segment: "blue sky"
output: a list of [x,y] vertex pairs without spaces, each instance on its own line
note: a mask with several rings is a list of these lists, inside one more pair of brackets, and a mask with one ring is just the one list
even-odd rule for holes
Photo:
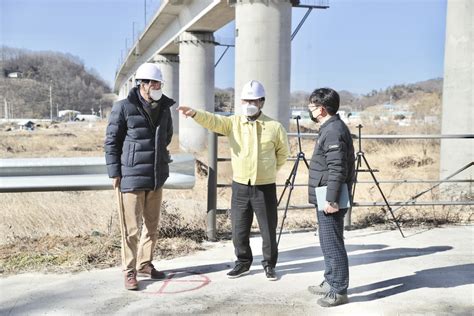
[[[330,8],[326,10],[313,10],[292,43],[292,67],[291,90],[310,91],[316,87],[326,86],[358,93],[363,93],[401,83],[411,83],[443,76],[444,46],[446,15],[446,0],[330,0]],[[160,0],[0,0],[0,44],[20,48],[57,51],[73,54],[81,59],[87,68],[94,68],[108,83],[112,84],[120,57],[124,52],[126,41],[130,47],[134,21],[136,33],[144,28],[145,1],[149,20],[159,5]],[[230,49],[216,69],[216,86],[222,88],[234,86],[234,51]],[[233,34],[234,22],[215,33],[217,37],[230,38]],[[307,9],[293,8],[293,30]],[[216,47],[216,60],[224,48]]]

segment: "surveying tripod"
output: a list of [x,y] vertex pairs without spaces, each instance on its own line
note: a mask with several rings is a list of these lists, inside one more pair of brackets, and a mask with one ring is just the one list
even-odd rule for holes
[[309,170],[309,165],[302,150],[301,143],[301,139],[299,121],[301,118],[300,116],[296,116],[295,118],[297,126],[297,135],[299,152],[298,153],[292,169],[288,177],[285,182],[285,186],[281,194],[279,200],[278,198],[277,206],[279,206],[287,189],[289,188],[289,190],[286,202],[285,209],[283,216],[281,225],[278,237],[277,244],[278,246],[280,239],[284,223],[286,218],[289,205],[297,173],[300,160],[304,160],[303,161]]
[[[354,182],[352,189],[352,198],[351,205],[353,205],[353,201],[354,199],[357,181],[359,172],[369,172],[381,195],[387,208],[391,214],[394,221],[402,236],[405,238],[398,221],[394,215],[393,211],[386,198],[374,174],[377,170],[371,169],[363,151],[361,145],[361,130],[363,126],[360,124],[357,126],[358,130],[358,150],[357,155],[355,175]],[[367,169],[360,169],[362,166],[362,161],[364,161]],[[382,210],[386,213],[387,211],[382,206]]]

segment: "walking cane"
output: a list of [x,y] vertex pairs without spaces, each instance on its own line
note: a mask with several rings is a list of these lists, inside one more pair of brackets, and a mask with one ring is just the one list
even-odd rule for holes
[[115,189],[116,196],[118,205],[119,212],[122,213],[123,205],[122,194],[118,185]]
[[116,196],[117,198],[117,202],[119,217],[121,234],[122,238],[122,242],[125,242],[124,238],[125,234],[125,224],[124,215],[123,198],[122,193],[120,190],[120,186],[117,186],[115,189]]

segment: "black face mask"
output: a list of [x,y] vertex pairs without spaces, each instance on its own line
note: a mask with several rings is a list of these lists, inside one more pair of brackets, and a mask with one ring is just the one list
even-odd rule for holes
[[308,110],[309,115],[311,120],[316,123],[320,122],[318,120],[318,119],[313,116],[312,111]]

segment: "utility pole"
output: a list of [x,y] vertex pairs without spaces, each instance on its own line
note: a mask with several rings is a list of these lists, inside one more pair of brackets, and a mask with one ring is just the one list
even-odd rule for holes
[[146,0],[144,0],[144,30],[146,29],[147,19],[147,15],[146,10],[147,12]]
[[53,120],[53,113],[52,96],[52,87],[51,82],[49,87],[50,107],[50,119],[52,123]]
[[135,43],[135,21],[133,21],[132,24],[132,43]]
[[8,105],[6,98],[4,98],[4,112],[5,118],[8,122],[9,118]]

